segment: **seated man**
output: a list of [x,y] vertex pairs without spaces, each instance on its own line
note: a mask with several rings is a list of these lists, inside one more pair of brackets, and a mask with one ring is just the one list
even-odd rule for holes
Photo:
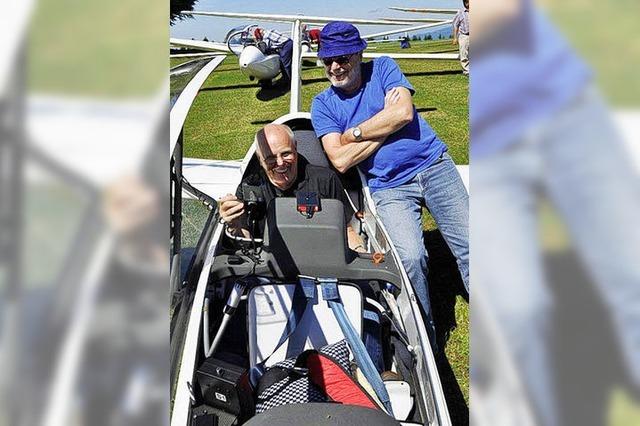
[[[257,153],[261,166],[258,176],[249,176],[243,182],[249,181],[260,189],[262,197],[267,205],[273,199],[277,197],[294,197],[298,191],[317,192],[320,198],[327,198],[341,200],[345,207],[345,220],[349,247],[353,250],[361,252],[365,251],[361,238],[350,225],[350,220],[354,212],[346,197],[341,183],[337,175],[330,169],[309,164],[304,157],[298,156],[294,135],[290,128],[284,125],[274,124],[269,124],[256,133]],[[244,204],[238,197],[241,193],[242,189],[240,184],[236,196],[229,194],[220,199],[220,214],[232,235],[250,237]]]

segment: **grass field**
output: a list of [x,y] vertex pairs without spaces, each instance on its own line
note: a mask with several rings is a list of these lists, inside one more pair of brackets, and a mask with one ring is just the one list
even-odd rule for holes
[[[184,128],[184,156],[189,157],[230,160],[242,158],[253,141],[253,136],[260,127],[287,113],[289,108],[289,94],[267,99],[255,82],[251,82],[239,72],[236,57],[228,57],[204,84],[193,105]],[[429,123],[448,146],[450,153],[457,164],[468,164],[469,129],[468,124],[468,79],[462,75],[457,61],[422,61],[400,60],[399,65],[415,89],[414,103],[418,111]],[[456,327],[450,332],[445,351],[446,357],[454,376],[453,380],[444,379],[445,392],[460,395],[455,403],[449,403],[454,421],[458,424],[466,423],[469,398],[469,314],[468,305],[462,298],[454,296],[453,301],[449,300],[447,309],[451,311],[454,317],[448,321]],[[309,111],[313,97],[328,86],[323,69],[304,61],[302,73],[302,111]],[[450,40],[413,42],[409,52],[439,52],[456,51]],[[374,51],[401,52],[397,43],[379,43]],[[429,233],[435,229],[435,224],[429,215],[424,214],[424,232]],[[171,59],[172,67],[187,59]],[[432,303],[438,304],[437,297]]]
[[42,0],[35,3],[27,45],[27,83],[30,90],[40,93],[52,93],[69,96],[87,96],[112,99],[137,98],[153,95],[161,88],[166,77],[166,49],[168,34],[166,6],[155,6],[141,0],[122,1],[116,8],[111,2],[63,0]]
[[633,0],[602,0],[596,3],[588,0],[567,0],[563,1],[541,0],[553,21],[575,49],[587,62],[594,71],[597,83],[610,102],[617,107],[636,108],[640,105],[640,75],[637,70],[640,63],[640,40],[637,22],[640,15],[640,2]]

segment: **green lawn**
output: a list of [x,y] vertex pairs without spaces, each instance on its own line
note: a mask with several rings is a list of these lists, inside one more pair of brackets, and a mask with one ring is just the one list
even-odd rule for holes
[[572,45],[594,70],[598,85],[609,100],[617,107],[638,107],[640,100],[640,75],[638,71],[640,64],[640,40],[638,26],[638,18],[640,14],[640,3],[636,0],[602,0],[596,3],[589,0],[572,0],[558,1],[544,0],[543,2],[553,20]]
[[199,200],[183,199],[182,208],[183,215],[182,224],[182,247],[195,248],[202,232],[205,224],[210,212]]
[[167,6],[163,3],[156,3],[140,0],[132,0],[115,4],[93,0],[82,1],[70,0],[41,0],[35,5],[28,36],[27,49],[27,83],[31,92],[47,93],[115,99],[144,97],[157,93],[166,81],[167,67],[166,50],[169,36]]
[[626,392],[621,389],[614,389],[611,395],[608,419],[608,424],[612,426],[624,426],[640,424],[640,405],[631,398]]
[[[289,109],[289,94],[265,101],[257,98],[260,90],[255,82],[251,82],[239,72],[236,57],[228,57],[208,79],[197,97],[184,127],[184,156],[211,159],[241,159],[253,141],[253,136],[260,127],[287,113]],[[468,124],[468,79],[462,75],[457,61],[428,61],[400,60],[399,65],[416,90],[414,101],[416,108],[449,147],[451,155],[458,164],[468,164],[469,129]],[[450,335],[445,352],[467,406],[469,401],[469,308],[467,303],[459,297],[455,302],[455,322],[457,326]],[[302,72],[302,111],[309,111],[313,96],[326,88],[328,84],[322,69],[305,60]],[[449,40],[425,42],[413,42],[410,51],[399,49],[398,43],[379,43],[373,51],[398,52],[447,52],[456,50]],[[424,226],[426,231],[435,229],[435,222],[425,213]],[[175,58],[170,61],[172,66],[189,59]],[[452,418],[462,417],[452,413]]]

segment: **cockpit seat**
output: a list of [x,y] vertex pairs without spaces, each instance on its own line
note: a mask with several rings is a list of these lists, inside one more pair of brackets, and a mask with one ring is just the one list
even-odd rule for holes
[[[319,348],[343,340],[344,336],[332,310],[322,298],[320,284],[317,285],[314,298],[308,301],[300,317],[292,322],[294,295],[297,283],[263,283],[252,288],[248,295],[248,310],[249,360],[252,367],[268,358],[265,367],[298,355],[306,349]],[[360,287],[350,284],[339,284],[338,290],[347,315],[357,332],[362,336],[363,298]],[[282,336],[287,334],[288,327],[297,321],[294,330],[283,344],[277,347]]]

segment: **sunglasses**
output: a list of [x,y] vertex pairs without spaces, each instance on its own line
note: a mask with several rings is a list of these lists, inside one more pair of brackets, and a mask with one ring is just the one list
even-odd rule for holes
[[335,62],[339,65],[344,65],[348,63],[350,59],[353,55],[342,55],[342,56],[323,58],[322,61],[323,62],[325,66],[329,66],[334,62]]

